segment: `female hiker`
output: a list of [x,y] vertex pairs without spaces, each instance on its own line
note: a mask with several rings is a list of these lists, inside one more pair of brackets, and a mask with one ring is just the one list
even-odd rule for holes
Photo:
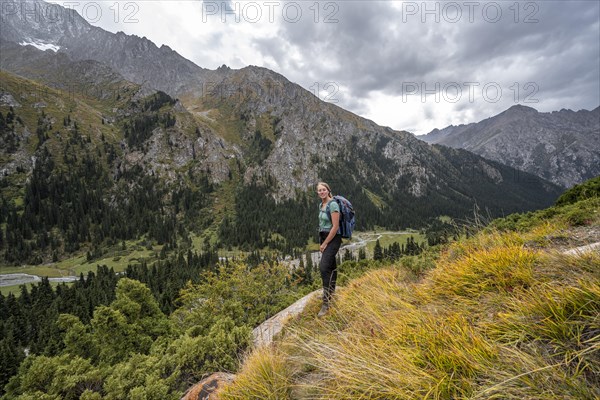
[[322,255],[319,267],[323,284],[323,304],[321,309],[318,314],[318,317],[322,317],[328,312],[332,297],[334,293],[336,285],[337,273],[336,256],[342,241],[342,237],[339,233],[340,209],[338,203],[333,200],[330,187],[327,183],[321,182],[317,184],[317,194],[321,201],[319,204],[319,233],[320,251]]

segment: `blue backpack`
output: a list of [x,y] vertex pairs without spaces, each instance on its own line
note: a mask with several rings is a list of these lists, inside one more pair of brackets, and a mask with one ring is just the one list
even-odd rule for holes
[[[340,216],[338,234],[341,234],[343,238],[351,238],[355,225],[355,213],[351,202],[342,196],[338,195],[333,196],[333,200],[337,202],[340,208]],[[330,208],[329,203],[326,208],[326,212],[329,219],[331,222],[331,213],[329,209]]]

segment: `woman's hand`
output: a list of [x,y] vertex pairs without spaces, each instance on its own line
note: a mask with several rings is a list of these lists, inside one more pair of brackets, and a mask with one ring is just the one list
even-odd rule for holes
[[322,243],[320,246],[320,251],[322,254],[327,246],[327,244],[326,243]]

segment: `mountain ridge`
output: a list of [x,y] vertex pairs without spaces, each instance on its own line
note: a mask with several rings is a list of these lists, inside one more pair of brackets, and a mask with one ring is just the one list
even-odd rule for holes
[[[12,3],[14,9],[21,11],[7,15],[0,29],[0,36],[5,40],[19,43],[24,40],[45,42],[59,46],[58,52],[68,54],[71,59],[76,60],[94,59],[112,68],[129,81],[143,85],[150,83],[152,88],[176,96],[193,88],[197,93],[208,82],[218,82],[226,74],[227,70],[210,70],[200,67],[177,53],[168,46],[157,47],[154,43],[145,37],[125,34],[124,32],[111,33],[99,27],[93,26],[74,10],[63,7],[57,4],[50,4],[40,0],[27,0],[23,2],[8,0],[4,6],[9,9]],[[24,12],[23,7],[27,8],[26,4],[31,4],[35,13]]]
[[456,148],[463,148],[489,159],[494,160],[549,180],[564,187],[569,187],[600,174],[600,106],[590,111],[584,109],[577,111],[564,109],[543,114],[531,107],[516,105],[494,116],[468,125],[450,126],[443,129],[434,129],[429,134],[417,137],[429,143],[440,144]]

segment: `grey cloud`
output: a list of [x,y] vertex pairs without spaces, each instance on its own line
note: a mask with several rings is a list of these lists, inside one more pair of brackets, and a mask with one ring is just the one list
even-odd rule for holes
[[[282,23],[277,39],[257,41],[257,50],[274,58],[282,69],[280,73],[299,83],[309,84],[310,80],[335,81],[349,89],[341,99],[341,106],[357,112],[368,109],[368,104],[363,100],[373,91],[380,91],[385,94],[401,96],[404,82],[424,82],[429,89],[436,82],[466,82],[476,80],[496,81],[510,84],[510,80],[518,80],[521,85],[533,80],[539,88],[537,95],[541,104],[559,104],[562,98],[566,106],[594,108],[599,104],[600,80],[599,3],[586,1],[560,2],[520,2],[519,22],[515,23],[513,11],[509,7],[514,6],[515,2],[495,2],[503,8],[503,18],[495,24],[484,20],[480,14],[475,14],[475,21],[470,23],[465,15],[458,23],[434,22],[421,23],[420,18],[404,18],[391,2],[350,1],[338,3],[339,9],[335,16],[339,21],[333,24],[317,23],[307,17],[296,23]],[[482,112],[499,112],[514,99],[505,99],[497,104],[463,104],[457,107],[479,108],[475,114]],[[287,52],[290,46],[301,52],[302,61],[290,61]],[[530,17],[538,19],[538,23],[524,23],[525,17],[533,11],[537,12]],[[539,9],[525,9],[526,4],[535,4]],[[507,72],[509,66],[513,66],[511,73],[520,75],[510,77]]]
[[[334,24],[316,23],[308,20],[298,24],[283,23],[280,37],[304,50],[305,60],[333,59],[340,67],[334,71],[318,62],[311,63],[309,67],[315,75],[322,76],[326,79],[337,79],[353,88],[357,96],[365,96],[372,90],[381,90],[389,86],[390,81],[402,80],[402,76],[419,76],[436,68],[436,63],[429,53],[421,51],[416,40],[420,33],[403,26],[399,32],[391,32],[390,27],[397,23],[399,16],[391,7],[391,2],[378,2],[374,7],[373,2],[346,2],[340,4],[339,12],[335,15],[339,22]],[[439,35],[436,40],[444,40]],[[422,30],[427,27],[416,26]]]
[[[499,22],[493,23],[482,21],[471,25],[467,24],[459,30],[456,40],[464,44],[457,56],[462,58],[466,57],[475,61],[504,56],[508,54],[546,51],[550,48],[557,49],[563,49],[571,44],[593,24],[598,22],[598,3],[586,1],[561,2],[553,1],[546,2],[530,2],[538,5],[539,9],[533,17],[539,22],[524,23],[525,16],[522,11],[517,24],[513,19],[514,15],[508,15]],[[506,11],[510,6],[504,6]]]

